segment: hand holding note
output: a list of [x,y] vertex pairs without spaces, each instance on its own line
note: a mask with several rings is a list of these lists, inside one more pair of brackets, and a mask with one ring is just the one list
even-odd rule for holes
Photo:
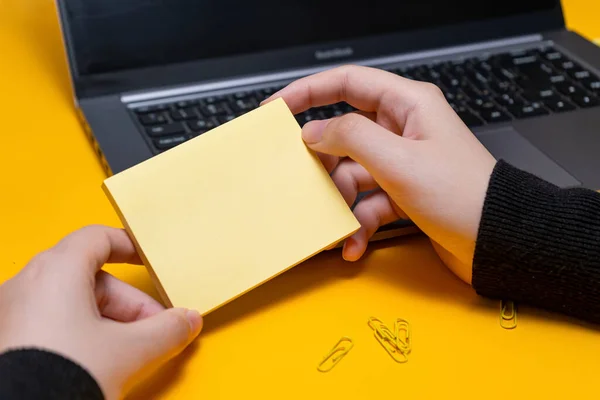
[[202,326],[202,319],[197,312],[180,309],[165,310],[163,306],[146,294],[100,270],[105,263],[139,263],[139,259],[129,238],[124,230],[92,225],[73,233],[52,248],[38,255],[16,276],[0,287],[0,353],[10,349],[31,348],[46,350],[61,355],[85,368],[99,385],[106,399],[117,399],[137,379],[179,353],[198,335]]
[[483,204],[489,178],[496,161],[458,117],[438,88],[431,84],[409,80],[385,71],[363,67],[342,67],[298,80],[267,99],[267,103],[276,98],[283,98],[295,114],[313,107],[345,101],[361,111],[334,119],[308,122],[303,129],[303,138],[310,148],[318,152],[348,204],[353,203],[359,191],[379,189],[359,203],[353,211],[363,227],[345,243],[344,257],[351,261],[361,257],[367,246],[368,240],[380,226],[401,218],[410,218],[430,237],[442,259],[463,280],[470,283],[473,253]]

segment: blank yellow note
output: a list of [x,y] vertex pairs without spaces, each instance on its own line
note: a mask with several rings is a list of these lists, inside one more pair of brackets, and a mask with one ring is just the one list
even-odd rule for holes
[[359,228],[359,224],[318,159],[302,142],[300,127],[284,102],[280,99],[270,103],[168,151],[107,179],[102,186],[136,244],[165,302],[170,306],[194,308],[204,315],[354,233]]

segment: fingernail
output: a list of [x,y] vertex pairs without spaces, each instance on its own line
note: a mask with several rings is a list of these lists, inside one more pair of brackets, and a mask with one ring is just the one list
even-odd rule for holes
[[356,256],[357,250],[357,244],[355,240],[351,237],[349,238],[348,238],[344,244],[343,251],[342,255],[345,261],[353,262],[357,260],[359,258]]
[[314,120],[306,123],[302,129],[302,137],[305,142],[310,144],[313,143],[317,143],[321,141],[323,134],[325,128],[329,121],[327,120]]
[[259,106],[261,106],[266,103],[271,101],[277,97],[278,97],[281,90],[274,93],[270,96],[259,103]]
[[186,317],[190,326],[192,332],[195,334],[199,333],[202,328],[203,323],[203,319],[199,312],[195,310],[187,310],[186,313]]

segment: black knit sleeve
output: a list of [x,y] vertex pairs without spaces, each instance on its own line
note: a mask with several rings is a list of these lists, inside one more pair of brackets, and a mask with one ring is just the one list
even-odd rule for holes
[[57,354],[37,349],[17,349],[0,354],[0,399],[8,399],[31,400],[35,399],[62,400],[103,400],[104,396],[99,386],[89,373],[77,364]]
[[514,167],[500,160],[496,166],[491,177],[481,219],[474,257],[472,284],[478,293],[488,297],[511,300],[566,314],[595,323],[600,322],[600,194],[590,190],[580,188],[562,189]]

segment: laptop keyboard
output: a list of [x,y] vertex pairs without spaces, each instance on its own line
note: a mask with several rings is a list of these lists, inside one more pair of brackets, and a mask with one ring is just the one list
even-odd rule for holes
[[[441,88],[450,104],[462,120],[471,128],[489,124],[570,111],[600,105],[600,78],[553,48],[546,48],[497,54],[487,57],[463,59],[439,63],[386,69],[407,78],[434,83]],[[140,126],[156,153],[169,149],[256,108],[260,102],[284,86],[280,85],[228,94],[140,107],[132,109]],[[356,110],[345,102],[333,105],[311,109],[295,116],[301,125],[313,119],[326,119]]]

